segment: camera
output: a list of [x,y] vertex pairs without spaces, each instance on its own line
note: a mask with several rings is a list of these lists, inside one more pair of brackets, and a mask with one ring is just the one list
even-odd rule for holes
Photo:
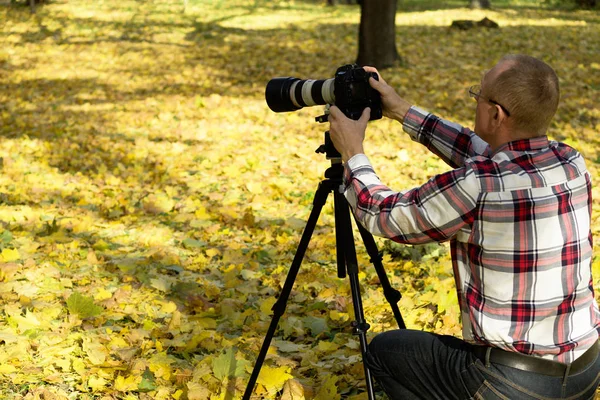
[[286,112],[295,111],[308,106],[331,104],[335,105],[349,118],[358,120],[367,106],[371,108],[370,120],[380,119],[382,115],[381,99],[379,92],[371,87],[369,83],[370,76],[378,81],[378,75],[372,72],[368,72],[356,64],[348,64],[338,68],[334,78],[323,80],[303,80],[291,77],[274,78],[268,82],[265,92],[266,101],[270,109],[275,112]]

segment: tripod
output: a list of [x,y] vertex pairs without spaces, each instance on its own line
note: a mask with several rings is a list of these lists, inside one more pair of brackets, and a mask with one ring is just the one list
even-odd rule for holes
[[[350,283],[355,319],[352,324],[354,333],[359,336],[360,345],[367,387],[368,399],[374,400],[373,380],[365,361],[367,346],[366,334],[370,326],[364,318],[358,275],[358,267],[349,208],[342,191],[343,179],[343,166],[341,162],[341,156],[334,147],[329,136],[329,132],[325,132],[325,143],[318,148],[317,153],[326,153],[327,159],[331,159],[331,167],[325,171],[325,179],[321,181],[313,199],[313,207],[304,230],[285,282],[278,299],[272,308],[273,316],[242,400],[249,400],[279,321],[285,310],[287,302],[315,227],[322,209],[330,192],[334,195],[334,209],[338,278],[344,278],[348,275]],[[397,304],[401,297],[400,292],[392,288],[381,262],[382,258],[373,237],[361,224],[357,223],[358,228],[371,262],[374,266],[383,289],[385,298],[390,305],[399,328],[405,329],[405,325]]]

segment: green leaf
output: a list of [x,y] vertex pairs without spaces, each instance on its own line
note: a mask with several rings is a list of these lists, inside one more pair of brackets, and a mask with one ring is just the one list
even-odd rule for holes
[[155,390],[157,387],[154,375],[151,371],[147,368],[143,374],[142,375],[142,379],[138,386],[138,390],[141,392],[149,392]]
[[303,322],[304,326],[308,327],[312,333],[315,337],[319,335],[327,330],[327,322],[325,318],[320,318],[311,316],[303,317]]
[[249,364],[246,360],[236,358],[235,350],[231,348],[224,353],[213,359],[212,364],[214,374],[216,378],[222,380],[231,377],[240,377],[244,375],[246,366]]
[[5,230],[0,233],[0,244],[2,245],[6,245],[10,243],[13,239],[13,236],[11,232],[6,230]]
[[99,315],[104,309],[101,307],[94,304],[93,298],[85,296],[78,292],[73,292],[67,300],[67,305],[68,309],[71,314],[76,314],[83,319],[93,317]]
[[187,249],[200,248],[206,247],[206,242],[205,242],[190,238],[185,238],[182,242],[183,247]]
[[316,310],[326,310],[327,308],[327,303],[326,303],[323,301],[317,301],[317,302],[310,304],[307,308],[307,312],[313,311]]

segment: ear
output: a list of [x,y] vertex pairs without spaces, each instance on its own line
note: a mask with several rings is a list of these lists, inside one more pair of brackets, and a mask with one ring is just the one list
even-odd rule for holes
[[491,114],[491,119],[492,123],[494,126],[494,128],[498,128],[504,121],[506,117],[505,113],[499,105],[494,105],[490,112]]

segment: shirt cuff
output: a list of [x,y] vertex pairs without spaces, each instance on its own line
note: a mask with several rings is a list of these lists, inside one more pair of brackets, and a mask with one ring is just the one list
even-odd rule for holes
[[371,166],[370,162],[365,154],[357,154],[353,156],[346,162],[347,167],[352,171],[356,170],[358,168],[365,166]]

